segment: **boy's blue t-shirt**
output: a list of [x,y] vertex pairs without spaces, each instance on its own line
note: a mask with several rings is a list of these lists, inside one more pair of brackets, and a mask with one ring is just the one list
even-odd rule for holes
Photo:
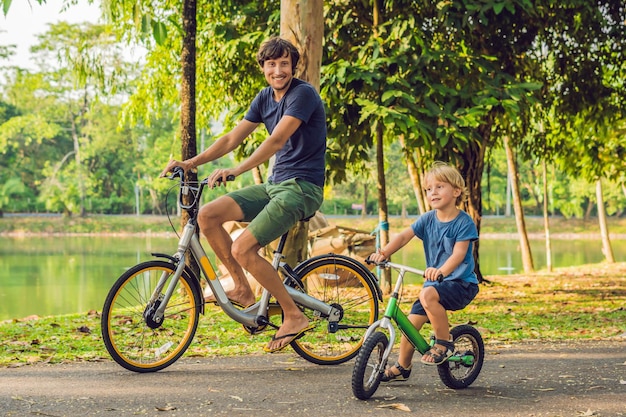
[[279,102],[274,101],[272,88],[268,86],[259,92],[253,101],[244,119],[257,123],[263,123],[270,134],[284,115],[289,115],[297,118],[302,121],[301,125],[288,140],[284,146],[277,152],[270,179],[274,184],[293,178],[300,178],[322,187],[325,179],[325,158],[327,131],[325,109],[320,96],[311,84],[294,77],[289,89]]
[[[422,240],[425,254],[427,267],[440,268],[452,254],[454,244],[458,241],[470,241],[468,250],[462,263],[445,279],[450,281],[455,279],[478,284],[478,280],[474,271],[475,265],[473,254],[473,241],[478,239],[477,229],[471,217],[462,210],[456,218],[448,222],[442,222],[437,219],[435,210],[431,210],[418,218],[411,226],[416,236]],[[425,281],[424,286],[434,285],[435,281]]]

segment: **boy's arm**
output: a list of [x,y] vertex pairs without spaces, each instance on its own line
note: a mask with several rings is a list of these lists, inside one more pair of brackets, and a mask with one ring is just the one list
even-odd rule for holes
[[405,229],[394,237],[385,247],[379,249],[377,252],[370,255],[369,259],[375,262],[380,262],[389,258],[392,254],[396,252],[407,244],[415,235],[411,227]]
[[469,248],[470,240],[464,241],[457,241],[454,245],[452,254],[444,263],[441,267],[437,269],[433,268],[427,268],[425,276],[428,280],[436,280],[439,275],[443,275],[443,277],[447,277],[449,275],[462,263]]

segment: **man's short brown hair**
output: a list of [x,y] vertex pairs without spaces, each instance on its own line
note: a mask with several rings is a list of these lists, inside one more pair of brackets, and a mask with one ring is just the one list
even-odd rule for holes
[[265,61],[284,57],[290,54],[292,65],[292,71],[294,75],[300,56],[300,54],[296,47],[289,41],[278,37],[272,37],[262,44],[256,56],[257,61],[261,68],[264,66]]

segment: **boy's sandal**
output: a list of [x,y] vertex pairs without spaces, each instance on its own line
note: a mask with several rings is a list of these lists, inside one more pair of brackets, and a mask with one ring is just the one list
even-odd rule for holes
[[[397,362],[391,367],[386,369],[381,378],[381,382],[400,381],[406,381],[409,377],[411,373],[411,366],[407,369],[402,366]],[[396,367],[395,368],[400,372],[397,374],[393,373],[392,368]]]
[[[427,361],[422,356],[421,362],[426,365],[440,365],[447,361],[449,357],[453,355],[454,351],[454,343],[444,340],[437,339],[429,351],[424,354],[424,356],[429,356],[433,358],[433,362]],[[445,351],[436,346],[436,345],[440,345],[445,347]]]

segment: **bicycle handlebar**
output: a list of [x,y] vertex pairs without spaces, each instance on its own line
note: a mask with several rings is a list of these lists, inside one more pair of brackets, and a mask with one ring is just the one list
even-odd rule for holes
[[[172,169],[171,174],[167,178],[171,180],[179,178],[180,190],[178,197],[178,204],[181,208],[186,210],[198,208],[198,203],[200,199],[204,186],[208,185],[208,177],[198,182],[196,181],[185,181],[184,176],[185,170],[181,167],[177,166]],[[189,204],[183,204],[183,195],[188,195],[192,193],[192,202]],[[233,175],[228,175],[225,181],[233,181],[236,177]],[[217,183],[222,183],[221,178]]]
[[[174,180],[172,179],[178,178],[182,181],[184,177],[184,172],[185,172],[182,167],[177,166],[173,168],[171,175],[166,178]],[[236,177],[233,175],[229,175],[226,177],[226,181],[234,181]],[[207,184],[207,179],[209,178],[206,178],[201,181],[201,183]],[[220,179],[218,182],[222,182]]]
[[[392,268],[397,270],[401,272],[410,272],[419,275],[424,276],[425,271],[407,266],[401,264],[393,263],[387,260],[380,262],[375,262],[371,261],[369,257],[364,261],[368,264],[374,264],[379,267],[389,269],[387,268]],[[440,274],[437,278],[437,282],[443,282],[444,278],[443,274]]]

